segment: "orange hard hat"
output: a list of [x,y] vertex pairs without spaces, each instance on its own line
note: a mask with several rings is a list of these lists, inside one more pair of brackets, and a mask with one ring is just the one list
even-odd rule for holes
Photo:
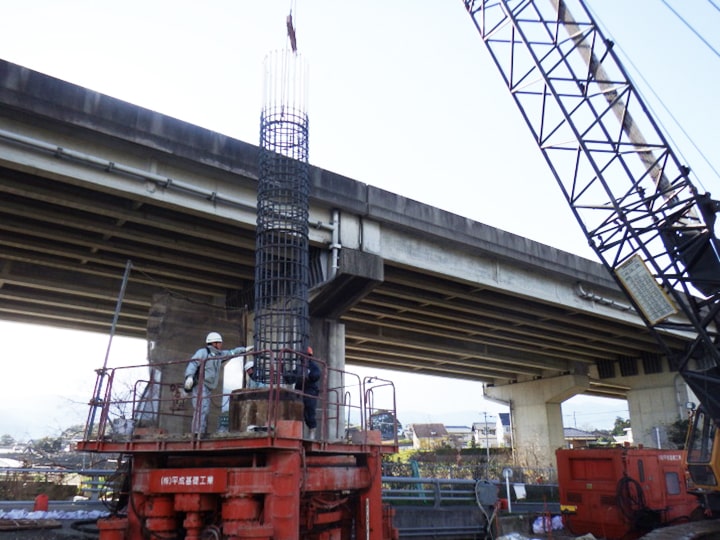
[[313,355],[313,351],[312,347],[308,346],[307,349],[307,353],[310,357],[311,356]]

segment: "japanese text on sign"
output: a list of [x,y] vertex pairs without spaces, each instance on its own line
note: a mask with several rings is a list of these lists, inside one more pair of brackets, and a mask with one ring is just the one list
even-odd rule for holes
[[632,297],[650,323],[655,324],[678,312],[678,311],[653,277],[640,256],[636,253],[617,268],[616,273],[626,290]]
[[164,475],[160,477],[160,485],[165,487],[166,486],[212,486],[214,483],[214,476],[208,475]]

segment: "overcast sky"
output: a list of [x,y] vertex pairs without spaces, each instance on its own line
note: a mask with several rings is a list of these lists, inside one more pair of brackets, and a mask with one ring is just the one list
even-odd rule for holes
[[[368,0],[358,3],[331,0],[293,1],[299,48],[309,66],[310,162],[314,165],[589,258],[594,258],[460,0]],[[1,0],[0,58],[257,145],[258,140],[263,60],[267,52],[285,47],[285,20],[291,2],[236,0],[127,0],[121,3],[98,0]],[[720,12],[710,0],[667,0],[711,45],[706,45],[660,0],[589,0],[589,4],[607,35],[612,38],[642,94],[692,170],[699,187],[720,195],[720,182],[712,169],[720,169],[720,109],[717,105]],[[93,369],[102,365],[109,337],[0,322],[0,339],[5,367],[3,379],[12,381],[12,391],[0,394],[0,411],[10,411],[22,404],[34,412],[32,422],[7,413],[0,420],[0,432],[34,437],[86,414],[85,403],[92,391]],[[479,384],[434,381],[392,374],[398,385],[398,404],[412,418],[400,420],[469,423],[499,407],[481,401]],[[625,402],[575,398],[563,406],[566,425],[609,427],[616,416],[628,416]],[[115,338],[112,361],[138,363],[146,355],[144,342]],[[428,407],[428,392],[439,392]],[[681,130],[690,135],[699,152],[686,139]]]

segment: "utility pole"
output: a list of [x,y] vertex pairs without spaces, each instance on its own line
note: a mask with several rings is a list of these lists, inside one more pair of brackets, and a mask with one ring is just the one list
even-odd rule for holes
[[485,433],[486,455],[486,462],[489,467],[490,456],[489,447],[489,438],[487,420],[487,412],[484,412],[484,429]]

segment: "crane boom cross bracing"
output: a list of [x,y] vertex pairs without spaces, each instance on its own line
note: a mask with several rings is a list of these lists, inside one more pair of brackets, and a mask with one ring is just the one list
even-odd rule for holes
[[[604,37],[582,0],[463,0],[467,10],[592,248],[624,291],[674,367],[678,370],[700,401],[706,414],[720,425],[720,358],[718,326],[720,303],[720,250],[713,229],[719,204],[697,190],[689,178],[689,169],[681,164],[632,83],[613,49],[613,43]],[[667,339],[669,335],[687,337],[687,346],[681,351]]]
[[[688,351],[675,351],[666,346],[664,352],[675,359],[679,368],[692,371],[689,360],[703,354],[697,370],[720,365],[716,343],[715,317],[720,265],[716,254],[707,250],[716,247],[704,195],[699,194],[647,109],[614,52],[612,44],[601,33],[581,0],[570,2],[559,0],[539,1],[517,0],[465,0],[465,5],[503,77],[506,84],[593,249],[622,286],[661,344],[663,332],[682,332],[692,337]],[[630,284],[623,282],[623,266],[637,254],[668,297],[668,305],[677,306],[687,320],[671,316],[671,310],[640,297]],[[720,407],[714,416],[720,418]]]

